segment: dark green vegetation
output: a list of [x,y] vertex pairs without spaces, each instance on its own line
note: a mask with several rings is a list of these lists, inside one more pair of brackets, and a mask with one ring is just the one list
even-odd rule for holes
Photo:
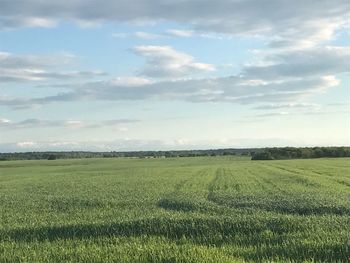
[[0,162],[0,262],[244,262],[274,261],[279,262],[313,262],[350,261],[350,158],[251,162],[249,158],[233,157],[202,157],[194,158],[138,159],[98,159]]
[[311,148],[305,147],[303,148],[285,147],[283,148],[267,148],[262,151],[254,152],[252,155],[252,160],[273,160],[296,159],[322,158],[326,157],[331,158],[350,157],[350,147],[315,147]]
[[183,157],[196,157],[219,156],[231,156],[235,155],[246,156],[252,156],[252,160],[297,159],[319,158],[326,157],[334,158],[335,157],[350,157],[350,147],[316,147],[310,148],[306,147],[302,148],[288,147],[278,148],[261,148],[239,149],[230,148],[228,149],[191,150],[173,151],[151,151],[109,152],[86,152],[82,151],[60,152],[30,152],[8,153],[0,153],[0,161],[23,160],[40,160],[45,159],[49,160],[62,159],[100,158],[118,158],[122,157],[143,158],[149,158],[147,157],[157,158],[166,157],[164,158]]
[[7,153],[0,153],[0,161],[21,160],[31,160],[54,159],[70,159],[93,158],[111,158],[126,157],[143,158],[152,157],[156,158],[163,157],[171,158],[172,157],[193,157],[216,156],[238,155],[247,156],[252,154],[250,153],[262,151],[262,149],[211,149],[209,150],[189,150],[167,151],[140,151],[118,152],[115,151],[111,152],[86,152],[82,151],[60,152],[29,152]]

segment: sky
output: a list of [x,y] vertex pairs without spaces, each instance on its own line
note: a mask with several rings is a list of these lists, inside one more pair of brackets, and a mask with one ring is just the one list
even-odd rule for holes
[[62,150],[114,151],[265,147],[284,146],[350,146],[350,1],[346,0],[175,0],[77,0],[63,1],[41,0],[0,0],[0,152]]

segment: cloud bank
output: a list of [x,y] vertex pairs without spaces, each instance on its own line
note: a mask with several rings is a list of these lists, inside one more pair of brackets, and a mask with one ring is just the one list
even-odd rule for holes
[[220,32],[235,34],[261,34],[280,35],[286,39],[294,35],[302,37],[309,36],[313,39],[327,39],[334,28],[347,24],[350,11],[350,3],[346,0],[319,0],[316,5],[314,0],[307,0],[294,2],[286,0],[259,1],[253,0],[219,0],[214,2],[210,0],[195,1],[191,0],[178,1],[174,0],[163,1],[151,0],[136,0],[132,2],[124,0],[115,1],[109,0],[95,0],[85,1],[81,0],[63,1],[59,2],[55,1],[27,0],[5,0],[1,1],[0,24],[2,28],[11,28],[23,26],[40,26],[47,27],[64,20],[94,22],[113,21],[117,22],[158,21],[173,21],[185,24],[191,24],[197,30]]

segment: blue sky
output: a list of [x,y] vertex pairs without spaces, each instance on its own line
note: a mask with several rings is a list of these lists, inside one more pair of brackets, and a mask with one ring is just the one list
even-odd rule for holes
[[304,0],[297,4],[291,1],[226,0],[214,1],[205,0],[163,1],[152,0],[118,1],[76,0],[68,2],[29,0],[2,0],[0,4],[0,151],[79,150],[147,150],[282,146],[350,145],[350,46],[349,24],[350,18],[350,2],[343,0],[327,1]]

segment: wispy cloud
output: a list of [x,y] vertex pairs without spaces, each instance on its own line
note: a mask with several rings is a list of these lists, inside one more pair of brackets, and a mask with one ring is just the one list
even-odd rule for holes
[[92,121],[70,120],[54,120],[32,119],[27,119],[20,121],[13,121],[4,118],[0,118],[0,129],[26,129],[49,128],[60,128],[83,129],[88,129],[108,127],[113,127],[126,128],[120,126],[123,125],[135,123],[140,121],[139,120],[133,119],[119,119],[99,121]]
[[82,71],[66,71],[59,68],[64,67],[69,65],[77,58],[73,55],[64,53],[63,54],[41,55],[18,55],[4,52],[0,52],[0,82],[31,82],[42,81],[51,79],[64,81],[69,79],[90,78],[98,76],[105,76],[108,74],[100,70]]
[[255,120],[256,118],[260,119],[265,118],[276,117],[303,116],[315,116],[320,115],[318,116],[327,115],[334,115],[332,116],[338,115],[336,116],[343,115],[350,115],[350,110],[337,110],[323,109],[319,109],[315,110],[309,109],[310,110],[294,111],[279,111],[269,112],[252,115],[247,116],[248,118],[252,118]]
[[117,32],[112,34],[112,37],[120,39],[132,38],[136,38],[146,40],[164,39],[179,38],[191,38],[191,37],[211,39],[219,39],[217,40],[230,39],[231,37],[232,36],[226,34],[211,32],[204,32],[192,30],[176,29],[168,29],[164,31],[159,33],[154,33],[142,31],[132,32],[133,33],[127,32]]
[[240,104],[246,104],[267,102],[271,103],[292,102],[321,93],[337,84],[336,80],[328,77],[324,78],[297,79],[288,81],[255,86],[247,85],[245,80],[239,77],[227,77],[223,78],[201,79],[192,79],[160,81],[149,81],[146,79],[132,79],[124,78],[115,80],[94,82],[90,82],[77,86],[71,86],[72,91],[46,97],[25,99],[11,98],[0,98],[0,104],[16,108],[20,107],[25,108],[34,105],[44,105],[49,103],[83,101],[81,100],[104,101],[143,100],[149,99],[164,100],[179,100],[191,102],[222,102]]
[[129,33],[121,32],[117,33],[113,33],[112,36],[115,38],[122,38],[120,39],[127,38],[137,38],[145,40],[152,40],[165,37],[163,36],[165,35],[141,31],[136,31],[138,32]]
[[261,110],[265,110],[284,109],[318,109],[322,106],[321,105],[313,103],[282,103],[277,104],[269,104],[261,105],[254,107],[254,109]]
[[190,37],[194,36],[195,32],[193,30],[189,30],[173,29],[168,29],[167,31],[166,29],[166,34],[171,35],[169,36],[180,37]]
[[146,63],[145,67],[141,70],[141,74],[149,77],[158,78],[162,78],[166,77],[175,78],[184,77],[194,73],[203,72],[209,72],[215,70],[215,66],[210,64],[196,62],[192,56],[183,52],[178,51],[173,48],[169,46],[149,46],[138,46],[132,49],[135,53],[142,56],[146,58]]
[[45,2],[32,0],[24,1],[14,1],[6,0],[1,2],[0,21],[0,28],[14,28],[24,26],[38,26],[44,27],[53,26],[61,21],[73,21],[89,23],[105,22],[170,21],[191,25],[195,30],[236,35],[243,35],[273,37],[272,42],[274,46],[284,46],[299,45],[309,47],[333,37],[335,31],[348,23],[350,14],[350,5],[348,0],[336,0],[332,1],[320,0],[315,6],[315,1],[307,0],[299,4],[289,1],[274,0],[267,2],[253,0],[239,1],[222,0],[214,3],[210,0],[204,0],[199,3],[195,1],[169,1],[163,2],[148,0],[135,0],[132,5],[127,1],[122,0],[117,2],[110,0],[99,1],[95,0],[91,1],[76,0],[74,3],[45,1]]
[[248,76],[254,79],[275,80],[289,78],[303,78],[315,76],[322,76],[333,75],[350,72],[350,48],[347,47],[324,46],[326,47],[320,47],[296,51],[280,52],[269,54],[263,57],[259,63],[261,65],[247,65],[243,70],[243,74]]

